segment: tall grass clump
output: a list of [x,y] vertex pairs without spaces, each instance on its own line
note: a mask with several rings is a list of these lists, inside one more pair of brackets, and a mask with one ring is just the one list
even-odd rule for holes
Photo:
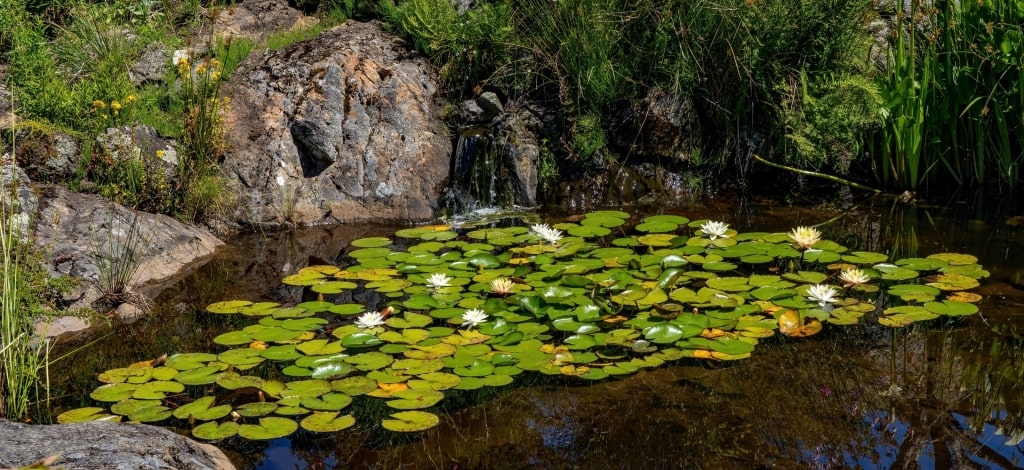
[[145,300],[135,293],[131,292],[132,280],[142,261],[142,252],[145,242],[138,220],[138,214],[134,213],[130,221],[113,220],[110,227],[109,240],[100,250],[96,260],[98,272],[98,278],[97,287],[104,301],[115,304],[129,302],[145,304]]
[[[0,295],[0,415],[13,420],[24,418],[39,383],[38,372],[49,365],[49,347],[38,348],[33,346],[34,332],[30,310],[23,306],[22,278],[23,263],[20,237],[27,233],[28,223],[17,211],[18,204],[16,182],[12,179],[9,186],[0,188],[0,259],[2,263],[0,270],[0,281],[2,288]],[[0,162],[3,166],[10,165],[6,162]],[[13,132],[11,144],[13,150]]]
[[1024,8],[1017,2],[962,2],[942,0],[929,5],[912,2],[909,10],[896,11],[887,75],[880,85],[885,99],[877,172],[884,183],[902,189],[915,189],[927,182],[953,181],[959,184],[993,184],[1003,188],[1013,188],[1021,181],[1020,167],[1024,156]]

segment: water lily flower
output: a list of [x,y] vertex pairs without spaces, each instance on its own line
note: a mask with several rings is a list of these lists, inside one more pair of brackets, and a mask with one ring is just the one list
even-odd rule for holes
[[492,292],[499,295],[508,295],[512,293],[513,288],[514,284],[512,280],[508,278],[499,277],[499,278],[493,280],[490,285]]
[[788,235],[798,246],[804,249],[808,249],[816,243],[821,240],[821,232],[812,227],[799,226],[792,230]]
[[353,323],[361,329],[369,329],[386,324],[384,323],[384,317],[380,312],[374,311],[369,311],[359,316],[359,318]]
[[543,240],[552,244],[553,245],[557,244],[562,238],[562,231],[552,228],[546,224],[536,224],[531,226],[531,231]]
[[426,282],[427,286],[436,289],[449,286],[452,279],[448,276],[443,273],[433,273],[427,278]]
[[821,284],[815,284],[808,289],[808,299],[818,302],[819,306],[823,308],[827,307],[828,304],[837,302],[836,296],[838,293],[832,286]]
[[723,222],[713,221],[709,221],[702,225],[701,226],[701,230],[712,240],[719,238],[728,238],[727,232],[729,225]]
[[461,318],[464,322],[460,325],[470,330],[487,320],[489,316],[482,309],[470,309],[463,314]]
[[870,281],[869,276],[860,269],[853,268],[842,271],[839,276],[839,279],[844,282],[844,286],[847,287],[864,284]]

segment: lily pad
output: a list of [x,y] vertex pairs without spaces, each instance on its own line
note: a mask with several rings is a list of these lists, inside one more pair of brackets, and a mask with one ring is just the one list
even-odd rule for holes
[[338,416],[339,412],[316,412],[304,418],[300,423],[301,427],[309,431],[323,433],[340,431],[353,426],[356,422],[355,418],[351,415]]
[[230,421],[219,423],[211,421],[200,425],[192,429],[192,435],[198,439],[209,440],[219,440],[231,437],[237,434],[239,426],[236,422]]
[[298,423],[291,419],[280,417],[264,417],[259,419],[259,425],[247,424],[243,424],[239,426],[237,431],[238,435],[244,438],[252,440],[269,440],[287,436],[295,432],[298,428]]
[[381,424],[386,429],[396,432],[414,432],[421,431],[432,428],[439,424],[439,417],[432,413],[415,410],[394,413],[390,415],[391,419],[384,419]]

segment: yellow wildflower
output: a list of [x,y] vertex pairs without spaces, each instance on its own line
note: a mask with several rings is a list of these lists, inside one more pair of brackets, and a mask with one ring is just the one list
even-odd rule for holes
[[101,109],[107,106],[106,105],[102,100],[96,100],[94,101],[93,101],[92,105],[94,109]]
[[112,100],[110,104],[111,109],[116,110],[114,111],[121,109],[122,106],[121,105],[119,101],[115,100]]
[[137,100],[136,96],[133,94],[131,94],[126,97],[125,102],[126,105],[129,105],[133,103]]

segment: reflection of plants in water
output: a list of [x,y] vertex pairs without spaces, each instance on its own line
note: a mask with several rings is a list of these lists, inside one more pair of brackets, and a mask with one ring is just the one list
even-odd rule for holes
[[[959,330],[943,329],[931,331],[912,331],[894,336],[890,351],[889,388],[881,394],[885,403],[866,417],[866,424],[876,442],[872,446],[878,459],[873,464],[893,468],[906,468],[916,465],[926,465],[936,468],[964,468],[969,462],[989,464],[994,468],[1016,468],[1015,464],[1000,447],[1005,443],[1012,446],[1012,435],[1021,428],[1020,396],[1022,384],[1019,371],[1020,351],[1003,349],[1007,346],[998,340],[986,346],[973,335],[966,339]],[[983,428],[987,425],[997,425],[1011,440],[998,439]],[[861,466],[866,458],[864,452],[851,452],[846,455],[848,465],[857,461]]]
[[963,368],[962,385],[972,412],[969,426],[974,431],[981,431],[985,424],[993,424],[1011,440],[1019,443],[1024,432],[1024,353],[1024,349],[1018,341],[1001,338],[997,338],[990,343],[987,348],[974,342],[974,348],[965,348],[965,353],[969,352],[980,356],[977,360],[965,361]]
[[[390,412],[373,419],[392,432],[415,432],[435,427],[441,419],[433,411],[449,393],[510,385],[520,376],[535,373],[597,381],[688,358],[731,360],[748,358],[762,337],[814,335],[827,323],[849,326],[876,309],[875,298],[883,289],[894,301],[877,320],[885,326],[900,327],[941,316],[973,315],[977,299],[964,292],[988,274],[973,256],[948,253],[892,261],[880,253],[852,250],[805,230],[789,233],[739,233],[725,224],[668,215],[649,216],[627,232],[628,213],[605,211],[588,214],[578,222],[536,227],[466,228],[463,234],[445,225],[398,230],[394,235],[417,243],[404,249],[385,236],[353,241],[349,267],[311,266],[285,278],[284,284],[307,287],[319,297],[293,306],[233,299],[208,306],[209,313],[247,316],[258,322],[217,336],[213,342],[234,348],[218,353],[176,354],[163,363],[140,363],[99,374],[103,385],[90,394],[97,401],[112,403],[110,416],[100,407],[71,410],[58,420],[117,419],[159,423],[174,417],[190,424],[195,437],[217,440],[236,435],[249,439],[270,439],[290,434],[300,428],[315,432],[335,432],[354,426],[357,417],[340,411],[359,400],[360,421],[371,403]],[[333,302],[351,292],[369,290],[387,300],[379,322],[368,322],[365,311],[383,306]],[[512,293],[493,294],[491,283],[500,278],[513,279]],[[176,397],[191,386],[196,396],[219,392],[187,403]],[[852,269],[861,271],[855,284],[839,276]]]

